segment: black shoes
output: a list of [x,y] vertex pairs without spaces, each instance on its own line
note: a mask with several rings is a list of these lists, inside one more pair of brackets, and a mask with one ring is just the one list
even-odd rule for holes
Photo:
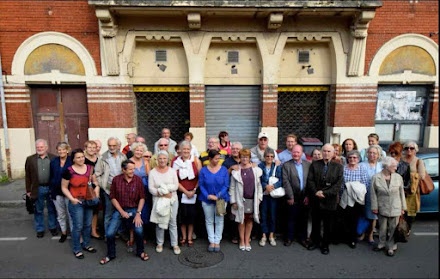
[[59,240],[59,243],[64,243],[65,242],[67,238],[67,234],[62,234]]
[[284,242],[284,246],[291,246],[292,242],[291,240],[287,240]]
[[329,248],[327,247],[321,247],[321,253],[325,255],[329,254]]
[[312,242],[312,243],[308,245],[307,249],[310,250],[315,250],[318,246]]
[[55,229],[50,229],[50,231],[52,235],[53,236],[57,236],[58,235],[58,231],[55,227]]
[[353,249],[356,248],[356,242],[352,242],[348,243],[348,246]]
[[37,232],[37,238],[43,238],[44,236],[44,231],[42,232]]

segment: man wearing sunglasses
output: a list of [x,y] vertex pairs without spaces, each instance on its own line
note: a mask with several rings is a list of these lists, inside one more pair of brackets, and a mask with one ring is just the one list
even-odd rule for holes
[[[169,156],[168,157],[169,161],[168,162],[169,167],[171,163],[175,156],[174,153],[169,151],[169,142],[167,138],[162,138],[157,142],[158,144],[159,151],[167,151]],[[152,156],[150,163],[151,169],[155,168],[158,164],[157,158],[158,154],[156,152],[156,154]]]
[[159,141],[162,139],[166,139],[168,142],[168,146],[166,150],[170,153],[168,154],[173,154],[173,157],[177,155],[175,148],[177,144],[176,141],[172,140],[171,138],[171,134],[170,129],[166,128],[163,128],[161,134],[161,139],[155,142],[154,147],[154,154],[157,154],[160,150],[164,150],[165,149],[161,149],[159,145]]

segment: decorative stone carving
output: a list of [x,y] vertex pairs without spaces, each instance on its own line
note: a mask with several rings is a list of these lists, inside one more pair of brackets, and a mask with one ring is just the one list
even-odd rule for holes
[[351,27],[352,43],[349,58],[348,71],[347,76],[359,76],[363,75],[364,66],[365,62],[366,40],[368,28],[370,22],[374,17],[376,11],[363,11],[356,17],[352,26]]
[[100,31],[102,41],[101,48],[101,52],[105,66],[106,74],[110,76],[115,76],[119,75],[119,62],[117,49],[116,42],[116,36],[118,31],[118,27],[113,16],[108,9],[96,9],[96,15],[99,21]]
[[200,29],[201,27],[201,17],[200,13],[188,13],[187,17],[188,23],[189,28],[192,29]]
[[271,13],[268,18],[268,29],[277,29],[281,27],[283,20],[283,14],[281,13]]

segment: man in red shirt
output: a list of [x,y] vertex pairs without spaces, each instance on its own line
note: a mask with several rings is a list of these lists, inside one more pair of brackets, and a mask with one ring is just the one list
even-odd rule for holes
[[107,237],[107,256],[99,262],[104,265],[116,257],[115,240],[115,235],[122,221],[126,222],[127,227],[134,226],[136,249],[136,255],[144,261],[149,260],[149,255],[144,252],[143,235],[143,223],[141,217],[142,208],[145,202],[145,194],[142,179],[134,174],[135,166],[134,162],[130,160],[122,161],[122,174],[118,175],[113,178],[110,193],[110,199],[115,209],[110,223],[108,228]]

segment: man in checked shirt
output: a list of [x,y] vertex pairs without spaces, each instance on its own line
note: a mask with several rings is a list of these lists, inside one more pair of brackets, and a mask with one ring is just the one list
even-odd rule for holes
[[105,264],[112,260],[116,257],[115,240],[115,235],[122,221],[126,222],[127,227],[129,228],[134,226],[136,249],[136,255],[141,258],[141,260],[146,261],[149,259],[149,255],[144,252],[143,235],[143,229],[141,215],[142,210],[145,200],[144,186],[140,177],[134,175],[135,165],[133,161],[129,160],[124,160],[121,165],[122,169],[122,174],[118,175],[113,178],[110,193],[110,199],[115,209],[107,233],[107,256],[100,261],[100,264]]

